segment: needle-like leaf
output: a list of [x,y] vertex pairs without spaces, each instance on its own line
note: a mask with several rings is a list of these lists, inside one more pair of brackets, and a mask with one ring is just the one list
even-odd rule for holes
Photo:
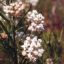
[[0,24],[3,29],[6,33],[12,42],[13,42],[13,40],[6,28],[3,24],[1,20],[0,19]]
[[5,16],[5,14],[0,11],[0,16],[5,20],[6,20],[9,25],[11,25],[10,20],[10,19]]

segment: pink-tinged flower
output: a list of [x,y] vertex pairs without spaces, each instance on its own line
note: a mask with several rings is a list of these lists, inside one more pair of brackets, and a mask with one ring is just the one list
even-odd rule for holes
[[46,64],[54,64],[52,59],[51,58],[47,58],[46,60]]
[[25,1],[29,3],[33,5],[31,6],[36,6],[39,0],[27,0]]
[[34,49],[31,47],[29,47],[27,52],[33,52]]
[[31,61],[32,59],[32,54],[30,53],[28,53],[27,56]]
[[[42,40],[40,38],[39,40],[37,36],[32,36],[34,37],[27,36],[26,39],[27,40],[25,40],[23,45],[21,45],[21,48],[24,50],[21,52],[25,51],[24,54],[25,55],[21,54],[24,56],[26,56],[30,61],[34,61],[33,62],[37,60],[39,56],[40,57],[41,57],[44,51],[44,50],[41,45]],[[26,55],[25,54],[26,52]]]
[[40,48],[42,49],[38,49],[39,54],[40,53],[43,53],[44,51],[44,49]]
[[27,39],[28,41],[32,39],[30,37],[26,37],[26,41]]
[[1,33],[0,36],[2,40],[4,40],[8,39],[8,35],[4,32],[5,33]]
[[12,15],[13,16],[18,17],[22,15],[24,9],[29,7],[30,6],[26,4],[28,3],[20,2],[14,2],[16,3],[12,3],[9,5],[3,6],[3,10],[4,12]]
[[22,55],[25,56],[26,56],[27,52],[26,54],[26,51],[22,51]]
[[38,51],[36,50],[32,52],[34,53],[33,54],[38,56]]
[[44,16],[42,16],[42,14],[37,12],[36,10],[33,10],[28,12],[26,17],[27,17],[28,26],[28,30],[32,32],[40,32],[44,30]]
[[41,43],[39,41],[37,44],[37,47],[41,47]]

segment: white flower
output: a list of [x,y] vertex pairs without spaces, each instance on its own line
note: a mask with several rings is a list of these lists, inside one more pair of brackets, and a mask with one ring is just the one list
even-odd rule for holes
[[38,59],[36,57],[33,57],[33,62],[34,62]]
[[34,21],[38,21],[38,18],[36,17],[35,16]]
[[36,15],[38,14],[37,10],[32,10],[32,13]]
[[24,7],[27,5],[23,4],[22,5],[19,9],[20,11],[26,8]]
[[27,0],[25,1],[29,3],[33,5],[31,6],[36,6],[39,0]]
[[42,39],[38,39],[38,42],[41,43],[42,41]]
[[30,46],[30,42],[28,40],[26,44],[25,42],[24,45],[27,49],[28,46]]
[[35,27],[39,30],[40,27],[42,27],[38,25]]
[[22,50],[26,50],[26,46],[24,45],[23,45],[20,47],[24,49]]
[[32,38],[32,42],[37,42],[37,36],[35,36]]
[[38,52],[42,54],[44,51],[44,49],[38,49]]
[[8,17],[9,17],[9,14],[8,13],[4,14]]
[[30,26],[29,25],[28,30],[33,32],[37,30],[32,26]]
[[43,24],[44,22],[42,19],[41,23]]
[[9,13],[9,6],[3,6],[3,11],[7,13]]
[[44,17],[41,13],[36,12],[38,11],[36,10],[31,10],[33,11],[29,11],[27,15],[27,21],[30,22],[32,22],[28,24],[28,30],[34,32],[40,32],[44,30],[44,19],[43,21]]
[[22,55],[25,56],[26,55],[26,51],[22,51]]
[[43,31],[44,29],[44,28],[43,24],[39,24],[40,27]]
[[36,23],[32,22],[31,25],[31,26],[36,27]]
[[31,54],[31,53],[28,53],[27,55],[31,62],[32,61],[34,62],[38,59]]
[[27,14],[28,19],[29,18],[32,12],[30,10]]
[[41,43],[39,42],[37,42],[37,47],[41,47]]
[[30,15],[32,20],[33,19],[36,17],[34,13],[33,13]]
[[10,6],[14,6],[17,5],[17,2],[13,3],[10,3]]
[[19,1],[19,5],[22,5],[24,3],[21,1]]
[[27,15],[31,15],[31,11],[29,11]]
[[25,48],[25,46],[23,45],[20,47]]
[[24,44],[26,43],[26,44],[30,43],[27,39],[26,41],[25,39]]
[[36,31],[36,27],[35,29],[36,25],[34,22],[32,23],[31,24],[28,28],[28,30],[32,31],[32,32]]
[[29,11],[27,14],[27,19],[28,17],[29,21],[35,19],[37,14],[39,13],[35,10],[31,10],[33,11]]
[[34,6],[36,6],[39,0],[29,0],[28,2]]
[[36,26],[36,30],[37,29],[40,31],[44,30],[44,28],[43,24],[40,24]]
[[3,10],[5,13],[9,13],[13,16],[17,17],[21,16],[21,12],[27,7],[30,7],[26,5],[28,4],[21,2],[23,1],[18,1],[20,2],[10,3],[10,5],[3,6]]
[[39,13],[37,16],[37,17],[39,20],[43,20],[44,18],[45,17],[41,15],[43,14]]
[[8,10],[4,9],[4,13],[5,11],[7,15],[9,12]]
[[30,41],[32,39],[30,37],[26,37],[26,40]]
[[32,41],[31,45],[29,46],[32,47],[36,47],[36,43]]
[[29,59],[30,57],[30,61],[32,59],[32,55],[33,54],[29,53],[27,55]]
[[41,46],[41,44],[42,40],[40,38],[39,40],[37,36],[35,36],[29,37],[31,36],[25,38],[27,39],[25,40],[23,45],[21,47],[24,49],[22,50],[26,52],[26,55],[24,54],[26,57],[30,59],[30,61],[36,61],[37,58],[42,56],[42,55],[44,51],[44,50]]
[[46,60],[46,64],[54,64],[52,59],[51,58],[47,58]]
[[41,57],[44,51],[44,49],[38,49],[38,56]]
[[32,52],[35,54],[33,55],[38,55],[38,51],[36,50]]
[[38,53],[38,56],[41,57],[43,55],[40,53]]
[[32,46],[31,48],[30,46],[27,51],[28,52],[32,52],[33,50]]

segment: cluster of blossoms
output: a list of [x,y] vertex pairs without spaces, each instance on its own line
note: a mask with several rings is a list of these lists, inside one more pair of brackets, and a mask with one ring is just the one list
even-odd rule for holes
[[39,31],[43,31],[44,29],[44,24],[43,26],[44,20],[44,16],[42,16],[42,14],[37,12],[36,10],[31,10],[33,11],[29,11],[27,15],[27,21],[29,25],[28,28],[28,30],[34,32]]
[[29,37],[26,37],[26,40],[25,40],[23,45],[21,47],[23,48],[22,55],[27,57],[31,60],[29,61],[36,61],[38,57],[41,57],[44,51],[44,50],[41,45],[42,40],[37,38],[37,36],[31,37],[27,36]]
[[52,59],[51,58],[47,58],[46,60],[46,64],[54,64]]
[[39,0],[26,0],[26,2],[30,3],[32,6],[36,6]]
[[22,15],[23,10],[28,7],[30,6],[28,4],[21,1],[19,2],[12,3],[9,5],[3,6],[3,8],[4,12],[8,14],[8,13],[14,16],[18,16]]
[[0,33],[0,39],[2,40],[6,40],[8,37],[8,35],[4,32],[2,33]]
[[[28,36],[27,35],[25,42],[24,40],[23,45],[21,45],[21,47],[23,50],[22,51],[22,55],[30,59],[30,61],[35,61],[39,58],[37,57],[41,57],[44,51],[44,50],[41,45],[42,40],[37,37],[39,36],[32,36],[34,37]],[[40,32],[44,30],[44,24],[43,26],[44,20],[44,16],[42,16],[42,14],[37,12],[36,10],[31,10],[33,11],[29,11],[26,15],[26,21],[28,25],[28,31],[31,31],[31,33],[34,32],[38,32],[39,31]],[[9,5],[3,6],[3,11],[7,14],[9,14],[13,16],[17,17],[21,16],[25,9],[28,8],[29,8],[29,4],[28,3],[32,4],[34,6],[37,4],[38,0],[29,0],[29,2],[27,3],[21,2],[23,1],[12,3]],[[25,33],[21,32],[16,34],[19,34],[16,36],[17,38],[17,36],[23,38],[21,36],[25,37],[24,36],[24,34]]]

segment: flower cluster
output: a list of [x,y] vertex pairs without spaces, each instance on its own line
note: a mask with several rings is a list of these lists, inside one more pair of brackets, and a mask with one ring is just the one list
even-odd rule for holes
[[27,36],[29,37],[26,37],[26,40],[25,40],[23,45],[20,47],[23,48],[22,55],[27,57],[31,60],[29,61],[36,61],[37,58],[42,56],[42,55],[44,51],[44,50],[41,45],[42,40],[37,38],[37,36],[31,37]]
[[53,60],[51,58],[47,58],[46,60],[46,64],[53,64]]
[[5,40],[8,39],[8,35],[4,32],[2,33],[0,33],[0,38],[1,40]]
[[18,16],[22,15],[23,10],[30,5],[28,5],[28,4],[21,1],[19,2],[12,3],[9,5],[3,6],[3,9],[5,13],[8,13],[14,16]]
[[29,3],[33,5],[31,6],[36,6],[39,0],[25,0]]
[[[24,49],[22,50],[22,55],[30,59],[30,61],[34,61],[35,62],[38,59],[38,57],[41,57],[44,51],[44,49],[42,48],[41,44],[42,40],[38,38],[38,36],[34,36],[32,32],[40,32],[44,30],[44,25],[43,24],[44,24],[44,16],[43,17],[41,13],[38,13],[36,10],[33,10],[28,12],[25,17],[26,18],[26,22],[27,22],[28,26],[27,28],[28,28],[28,31],[31,31],[31,33],[29,35],[33,35],[33,36],[27,36],[27,37],[25,36],[26,34],[24,35],[24,32],[21,32],[20,33],[18,32],[16,34],[15,38],[17,38],[18,37],[20,42],[20,39],[21,39],[21,41],[23,42],[23,45],[21,45],[21,48]],[[29,0],[30,2],[29,3],[26,3],[21,1],[20,2],[11,3],[10,5],[3,6],[3,10],[6,14],[9,14],[16,17],[19,17],[20,16],[21,17],[22,14],[22,15],[25,9],[29,7],[31,3],[34,7],[38,1],[38,0]],[[26,37],[26,40],[24,41],[21,38]],[[23,26],[24,27],[24,26]],[[32,34],[31,34],[32,33]]]
[[29,11],[27,15],[27,21],[29,25],[28,30],[34,32],[39,31],[43,31],[44,29],[43,25],[44,21],[44,16],[42,16],[42,14],[37,12],[36,10],[31,10],[33,11]]

